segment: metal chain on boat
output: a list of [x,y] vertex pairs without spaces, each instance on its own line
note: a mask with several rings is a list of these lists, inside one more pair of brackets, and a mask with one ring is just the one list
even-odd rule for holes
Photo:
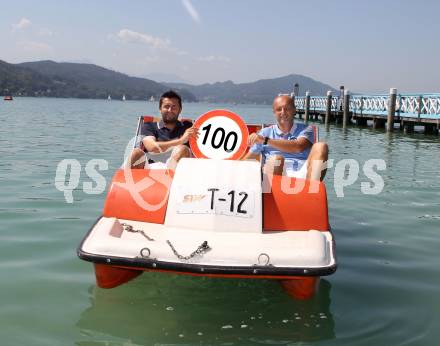
[[181,260],[188,260],[196,256],[197,255],[201,255],[212,249],[208,244],[207,240],[206,242],[205,240],[194,252],[187,256],[184,256],[180,255],[168,239],[166,242],[171,248],[173,252],[176,256],[178,258]]
[[142,230],[134,229],[133,226],[130,225],[125,223],[120,224],[123,226],[124,230],[125,231],[133,233],[139,233],[144,236],[147,240],[152,241],[154,241],[154,239],[150,237]]

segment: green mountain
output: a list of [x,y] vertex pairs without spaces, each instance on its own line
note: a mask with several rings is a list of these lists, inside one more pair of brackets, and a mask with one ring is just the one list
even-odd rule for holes
[[59,63],[51,61],[42,61],[11,64],[0,60],[0,95],[10,94],[14,95],[31,96],[92,98],[107,98],[109,94],[114,99],[121,99],[124,94],[127,100],[146,100],[152,97],[156,99],[165,91],[172,88],[179,92],[186,102],[199,101],[218,103],[242,103],[271,104],[275,95],[282,93],[291,93],[295,83],[299,84],[300,91],[298,95],[304,95],[306,90],[310,91],[312,95],[325,95],[328,90],[338,93],[335,88],[305,76],[292,74],[287,76],[270,79],[264,79],[249,83],[219,82],[211,84],[193,85],[185,83],[158,83],[150,79],[133,77],[92,64],[70,63]]
[[304,95],[307,90],[311,92],[311,95],[325,95],[328,90],[335,92],[338,91],[331,86],[301,75],[290,74],[286,76],[272,79],[264,79],[253,82],[235,84],[233,81],[219,82],[211,84],[193,85],[181,83],[165,83],[171,87],[175,87],[184,88],[194,94],[199,101],[212,102],[239,103],[271,104],[274,97],[280,93],[292,93],[295,83],[299,83],[299,96]]
[[55,86],[53,81],[50,78],[43,76],[36,72],[26,68],[4,62],[0,60],[0,95],[6,95],[8,94],[17,95],[21,94],[26,95],[33,95],[39,91],[50,89]]
[[[28,62],[19,64],[9,64],[0,60],[0,94],[7,94],[29,96],[65,97],[88,98],[107,98],[109,94],[114,99],[121,99],[124,94],[127,100],[147,100],[152,96],[156,99],[170,87],[148,79],[133,77],[91,64],[65,63],[58,63],[51,61]],[[180,93],[185,101],[196,101],[195,97],[189,91],[178,88]]]

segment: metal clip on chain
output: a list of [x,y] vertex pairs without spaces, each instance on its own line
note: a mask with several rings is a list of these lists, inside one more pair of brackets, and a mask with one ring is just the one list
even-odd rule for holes
[[187,256],[184,256],[180,255],[168,239],[167,242],[166,240],[167,243],[171,248],[173,252],[176,256],[178,258],[181,260],[188,260],[196,256],[197,255],[201,255],[205,253],[210,250],[211,250],[211,247],[209,246],[207,241],[204,241],[194,252]]
[[125,223],[122,223],[123,228],[124,226],[124,231],[130,232],[133,233],[139,233],[143,236],[148,240],[150,241],[154,241],[154,239],[148,236],[143,230],[137,230],[132,228],[134,227],[130,225]]

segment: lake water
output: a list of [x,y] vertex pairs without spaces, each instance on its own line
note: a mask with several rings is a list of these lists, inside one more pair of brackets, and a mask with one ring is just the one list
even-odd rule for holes
[[[125,285],[109,290],[96,288],[92,264],[77,259],[76,247],[102,210],[105,194],[90,195],[83,192],[81,183],[91,181],[83,170],[90,159],[104,159],[110,167],[102,173],[109,182],[115,169],[120,165],[127,141],[135,132],[138,115],[157,114],[157,103],[65,99],[17,98],[12,102],[0,102],[0,297],[0,345],[309,345],[438,345],[440,341],[440,176],[440,138],[421,134],[405,135],[397,132],[389,136],[382,131],[353,127],[345,131],[333,125],[328,132],[319,124],[321,137],[329,143],[334,163],[344,159],[356,159],[360,165],[359,177],[353,185],[343,188],[344,198],[336,196],[334,170],[329,170],[326,180],[330,220],[337,245],[339,268],[335,274],[322,279],[319,292],[311,301],[296,301],[289,298],[275,281],[197,278],[156,273],[145,274]],[[270,106],[185,104],[183,115],[195,118],[209,109],[226,108],[236,112],[249,122],[270,122],[272,118]],[[54,185],[56,167],[65,158],[78,160],[82,167],[79,187],[73,192],[74,202],[69,205]],[[384,182],[383,191],[375,196],[361,193],[361,183],[370,181],[361,170],[368,159],[384,159],[387,169],[379,172]]]

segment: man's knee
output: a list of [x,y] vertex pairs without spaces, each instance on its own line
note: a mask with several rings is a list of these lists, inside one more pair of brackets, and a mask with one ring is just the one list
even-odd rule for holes
[[284,162],[284,157],[281,155],[270,155],[266,160],[263,170],[264,173],[269,174],[281,175],[283,174]]
[[137,156],[139,157],[144,155],[144,151],[139,148],[134,148],[132,152],[132,157]]
[[312,150],[309,157],[308,162],[307,179],[312,180],[323,180],[325,176],[327,167],[328,153],[329,149],[327,143],[323,142],[318,142],[313,145]]
[[145,164],[145,156],[144,151],[139,148],[134,148],[131,154],[129,162],[129,166],[132,168],[143,168],[143,167]]
[[277,155],[271,155],[267,158],[266,163],[275,166],[279,166],[283,164],[284,162],[284,157],[281,155],[275,154]]
[[312,145],[312,151],[323,156],[327,157],[329,151],[328,146],[326,142],[318,142]]
[[175,158],[190,157],[190,150],[188,146],[184,145],[178,145],[176,146],[175,146],[172,152],[172,156]]

